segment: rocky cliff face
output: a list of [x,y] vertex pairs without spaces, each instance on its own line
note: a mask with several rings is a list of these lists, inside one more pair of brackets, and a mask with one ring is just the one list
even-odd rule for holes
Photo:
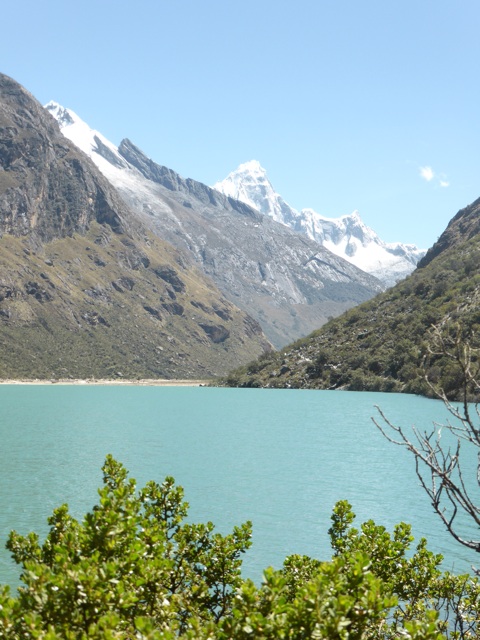
[[201,378],[223,374],[240,362],[257,357],[270,347],[258,324],[225,298],[212,283],[194,269],[186,256],[150,232],[86,155],[61,134],[57,123],[26,90],[6,76],[0,77],[0,377],[50,378],[87,377],[171,377]]
[[[157,164],[147,157],[130,140],[123,140],[118,149],[96,132],[92,131],[72,112],[53,104],[46,106],[59,119],[63,132],[88,153],[103,173],[118,190],[129,205],[155,233],[189,255],[198,267],[215,282],[224,295],[258,321],[271,342],[278,347],[309,333],[328,319],[371,297],[382,289],[380,282],[310,239],[276,222],[246,204],[192,179],[185,179],[170,169]],[[65,110],[71,119],[66,123]]]
[[[134,167],[148,180],[163,186],[171,192],[193,197],[197,201],[205,205],[232,211],[258,219],[256,212],[242,202],[226,196],[202,183],[189,178],[185,179],[172,170],[156,163],[144,155],[142,151],[129,140],[124,138],[118,149],[119,154],[125,159],[130,166]],[[104,148],[99,147],[97,152],[107,160],[111,161],[110,157],[104,153]]]
[[119,231],[123,229],[121,218],[125,206],[103,176],[91,171],[90,163],[61,134],[53,119],[45,117],[45,110],[21,86],[6,76],[0,75],[0,226],[1,232],[15,235],[33,235],[44,241],[72,235],[76,231],[83,233],[93,220]]

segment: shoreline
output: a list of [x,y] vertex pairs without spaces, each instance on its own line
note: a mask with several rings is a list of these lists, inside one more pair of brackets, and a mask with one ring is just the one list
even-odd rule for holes
[[0,379],[0,385],[72,385],[81,386],[85,385],[120,386],[161,386],[166,387],[171,386],[188,387],[186,386],[197,387],[201,387],[208,386],[209,380],[161,379],[142,379],[138,380],[124,379],[92,379],[87,379]]

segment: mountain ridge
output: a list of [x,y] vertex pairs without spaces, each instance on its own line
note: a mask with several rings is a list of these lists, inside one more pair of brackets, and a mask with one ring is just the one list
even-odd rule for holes
[[225,194],[239,199],[290,228],[306,235],[334,253],[346,259],[356,266],[380,279],[386,286],[390,286],[410,273],[425,252],[412,244],[396,243],[386,243],[371,229],[364,224],[358,212],[336,218],[328,218],[308,208],[297,211],[287,203],[274,189],[268,178],[267,173],[257,160],[253,160],[242,164],[223,180],[215,183],[214,188]]
[[[126,138],[116,147],[88,128],[74,112],[67,110],[79,127],[67,123],[61,130],[75,142],[80,135],[84,137],[78,144],[88,150],[90,156],[108,179],[149,228],[187,254],[193,263],[212,279],[228,299],[236,304],[259,322],[271,342],[278,347],[311,331],[333,316],[381,291],[380,282],[306,237],[296,233],[245,204],[190,178],[185,179],[172,170],[154,162]],[[60,106],[49,102],[48,109],[58,115]]]
[[190,265],[181,252],[151,233],[90,159],[61,133],[57,122],[23,87],[7,76],[0,74],[0,353],[0,377],[5,378],[210,378],[271,348],[257,323],[225,298],[211,282]]

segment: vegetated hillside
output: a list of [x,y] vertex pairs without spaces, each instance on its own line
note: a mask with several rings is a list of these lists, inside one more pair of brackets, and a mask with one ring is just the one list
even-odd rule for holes
[[58,119],[63,133],[87,153],[132,209],[155,234],[187,253],[200,270],[212,279],[226,298],[257,320],[270,341],[279,348],[321,326],[327,320],[370,298],[384,288],[378,280],[306,237],[263,215],[256,210],[197,181],[183,178],[171,169],[157,164],[147,157],[130,140],[123,140],[118,148],[99,133],[92,130],[73,112],[50,102],[46,108]]
[[148,232],[90,160],[60,133],[57,123],[28,92],[7,76],[0,77],[0,378],[129,377],[199,378],[219,375],[271,348],[257,323],[227,300],[210,281],[198,272],[179,251]]
[[438,326],[443,332],[460,333],[460,337],[475,346],[480,346],[478,334],[480,329],[480,199],[456,215],[435,245],[431,248],[414,273],[405,280],[371,300],[347,312],[304,339],[298,341],[279,352],[275,352],[229,374],[225,384],[232,386],[247,386],[394,391],[427,394],[431,392],[424,378],[426,373],[432,382],[440,384],[451,398],[455,396],[462,379],[459,371],[446,356],[429,354],[429,347],[432,343],[432,326]]

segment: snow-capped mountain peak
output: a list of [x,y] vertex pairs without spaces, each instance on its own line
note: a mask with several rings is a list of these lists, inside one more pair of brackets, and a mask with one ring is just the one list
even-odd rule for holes
[[[410,273],[425,252],[412,245],[397,243],[388,244],[382,241],[373,230],[365,225],[357,211],[339,218],[328,218],[319,214],[312,209],[295,210],[276,192],[268,178],[266,171],[256,159],[242,164],[222,181],[216,183],[213,188],[229,197],[247,204],[291,229],[305,234],[334,253],[374,276],[389,286]],[[130,193],[140,193],[145,189],[138,170],[128,163],[117,147],[96,130],[90,128],[75,112],[52,101],[44,106],[58,122],[63,133],[93,160],[108,179]]]
[[389,286],[408,275],[415,267],[418,261],[426,252],[411,244],[386,243],[370,228],[363,222],[358,211],[336,218],[326,217],[309,208],[303,209],[299,212],[289,205],[283,199],[274,189],[268,178],[265,170],[258,161],[253,160],[241,165],[223,180],[215,184],[214,188],[221,192],[244,202],[285,225],[314,239],[334,253],[346,259],[365,271],[374,275]]
[[57,121],[64,135],[70,139],[74,144],[84,152],[91,157],[95,153],[100,154],[100,157],[107,155],[109,159],[119,166],[126,166],[125,161],[118,152],[117,147],[96,130],[92,129],[73,111],[62,106],[54,101],[50,101],[45,107]]
[[[155,163],[130,141],[124,139],[117,148],[79,119],[75,113],[51,103],[48,109],[61,120],[61,131],[86,152],[132,210],[132,220],[139,219],[142,225],[176,247],[187,260],[191,260],[214,281],[226,297],[245,310],[263,326],[268,337],[275,346],[281,347],[317,328],[331,315],[336,315],[381,291],[378,280],[354,267],[307,238],[303,237],[236,199],[228,197],[197,181],[183,178],[167,167]],[[252,177],[252,185],[261,187],[260,193],[274,193],[264,171],[258,162],[250,162],[242,170]],[[162,319],[177,295],[170,287],[166,296],[158,296]],[[212,327],[220,320],[227,321],[222,311],[211,307]],[[194,303],[189,311],[177,302],[175,312],[196,314]],[[256,326],[252,323],[250,331],[257,332]]]
[[55,118],[58,122],[61,128],[74,124],[75,118],[75,114],[62,106],[54,101],[50,101],[45,107]]
[[215,184],[213,188],[232,198],[242,201],[279,222],[293,228],[293,224],[296,213],[275,191],[267,176],[266,171],[257,160],[252,160],[242,164],[222,181]]
[[239,172],[254,174],[258,174],[258,175],[266,177],[266,170],[263,168],[258,160],[253,159],[247,162],[240,165],[237,170]]

